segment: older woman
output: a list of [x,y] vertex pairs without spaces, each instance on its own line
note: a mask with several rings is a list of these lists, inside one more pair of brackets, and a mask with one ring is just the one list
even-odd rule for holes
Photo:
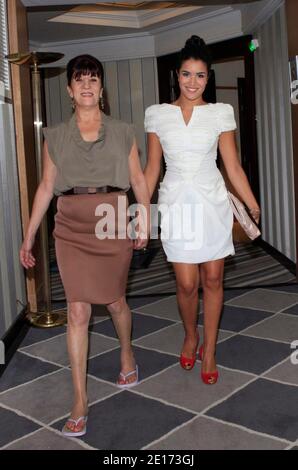
[[[138,157],[138,150],[131,125],[108,117],[102,110],[104,74],[102,64],[93,56],[83,55],[74,58],[67,64],[68,92],[73,102],[74,114],[70,120],[55,127],[44,129],[44,162],[43,177],[35,196],[31,218],[20,253],[21,264],[27,269],[36,265],[32,250],[36,232],[54,194],[58,196],[54,235],[58,265],[65,291],[68,305],[67,343],[72,371],[74,391],[74,400],[71,414],[63,429],[63,433],[68,436],[80,436],[85,434],[88,409],[86,386],[86,370],[88,343],[88,328],[91,312],[91,304],[106,304],[114,323],[121,344],[121,371],[116,384],[122,388],[130,387],[138,383],[138,370],[131,346],[131,313],[125,299],[127,278],[133,247],[139,249],[146,246],[148,230],[144,218],[140,220],[138,236],[133,242],[127,234],[127,203],[126,192],[131,185],[138,203],[149,208],[149,195]],[[101,227],[101,221],[106,221],[106,227]],[[110,218],[103,219],[107,212]]]

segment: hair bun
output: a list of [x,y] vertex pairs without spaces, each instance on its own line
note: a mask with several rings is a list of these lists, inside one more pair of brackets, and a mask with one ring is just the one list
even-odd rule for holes
[[196,35],[193,35],[186,41],[185,46],[187,48],[201,48],[205,46],[206,46],[205,42],[203,39]]
[[208,73],[210,72],[211,66],[211,54],[209,49],[204,40],[200,37],[196,35],[192,35],[191,37],[187,39],[184,46],[179,53],[177,60],[177,70],[179,71],[183,62],[190,59],[199,60],[203,61],[207,66]]

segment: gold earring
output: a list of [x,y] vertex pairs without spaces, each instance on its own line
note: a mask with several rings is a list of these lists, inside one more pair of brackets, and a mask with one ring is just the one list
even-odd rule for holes
[[71,100],[72,105],[70,106],[72,106],[72,110],[75,111],[76,106],[75,101],[73,96],[72,95]]
[[105,106],[105,104],[103,96],[101,94],[99,101],[100,107],[102,111],[104,110]]

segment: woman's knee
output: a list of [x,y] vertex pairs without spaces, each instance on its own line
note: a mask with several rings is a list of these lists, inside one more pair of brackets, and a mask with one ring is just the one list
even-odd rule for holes
[[186,281],[178,282],[177,285],[177,293],[184,296],[189,297],[191,297],[197,294],[198,292],[198,283],[193,280],[188,280],[190,281]]
[[127,305],[125,297],[121,297],[121,298],[114,302],[109,304],[106,306],[108,310],[111,315],[115,315],[119,314],[124,311],[127,307]]
[[91,305],[86,303],[78,302],[72,302],[68,304],[68,323],[72,325],[73,326],[85,326],[89,324],[89,322],[91,314]]
[[203,289],[216,290],[218,290],[222,288],[223,280],[221,275],[216,275],[208,274],[204,276],[204,279],[202,279],[202,283]]

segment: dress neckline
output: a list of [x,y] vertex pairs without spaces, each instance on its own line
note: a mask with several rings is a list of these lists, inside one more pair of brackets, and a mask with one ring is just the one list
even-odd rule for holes
[[185,127],[186,128],[188,128],[190,126],[194,116],[196,109],[210,106],[213,103],[207,103],[203,105],[194,105],[193,108],[191,116],[187,124],[184,118],[181,106],[170,103],[164,103],[166,104],[173,107],[178,108],[180,115],[180,116]]
[[[198,108],[207,107],[215,103],[205,103],[207,104],[199,105],[193,105],[193,108]],[[180,108],[181,110],[181,106],[173,104],[174,103],[163,103],[169,106],[174,106],[172,107]]]
[[75,112],[73,115],[70,120],[70,125],[75,141],[81,146],[87,150],[89,150],[94,145],[99,142],[103,141],[105,136],[105,130],[106,116],[102,111],[101,113],[101,120],[102,118],[101,126],[98,132],[98,136],[96,140],[92,141],[88,141],[84,140],[82,136],[77,122],[76,116]]

